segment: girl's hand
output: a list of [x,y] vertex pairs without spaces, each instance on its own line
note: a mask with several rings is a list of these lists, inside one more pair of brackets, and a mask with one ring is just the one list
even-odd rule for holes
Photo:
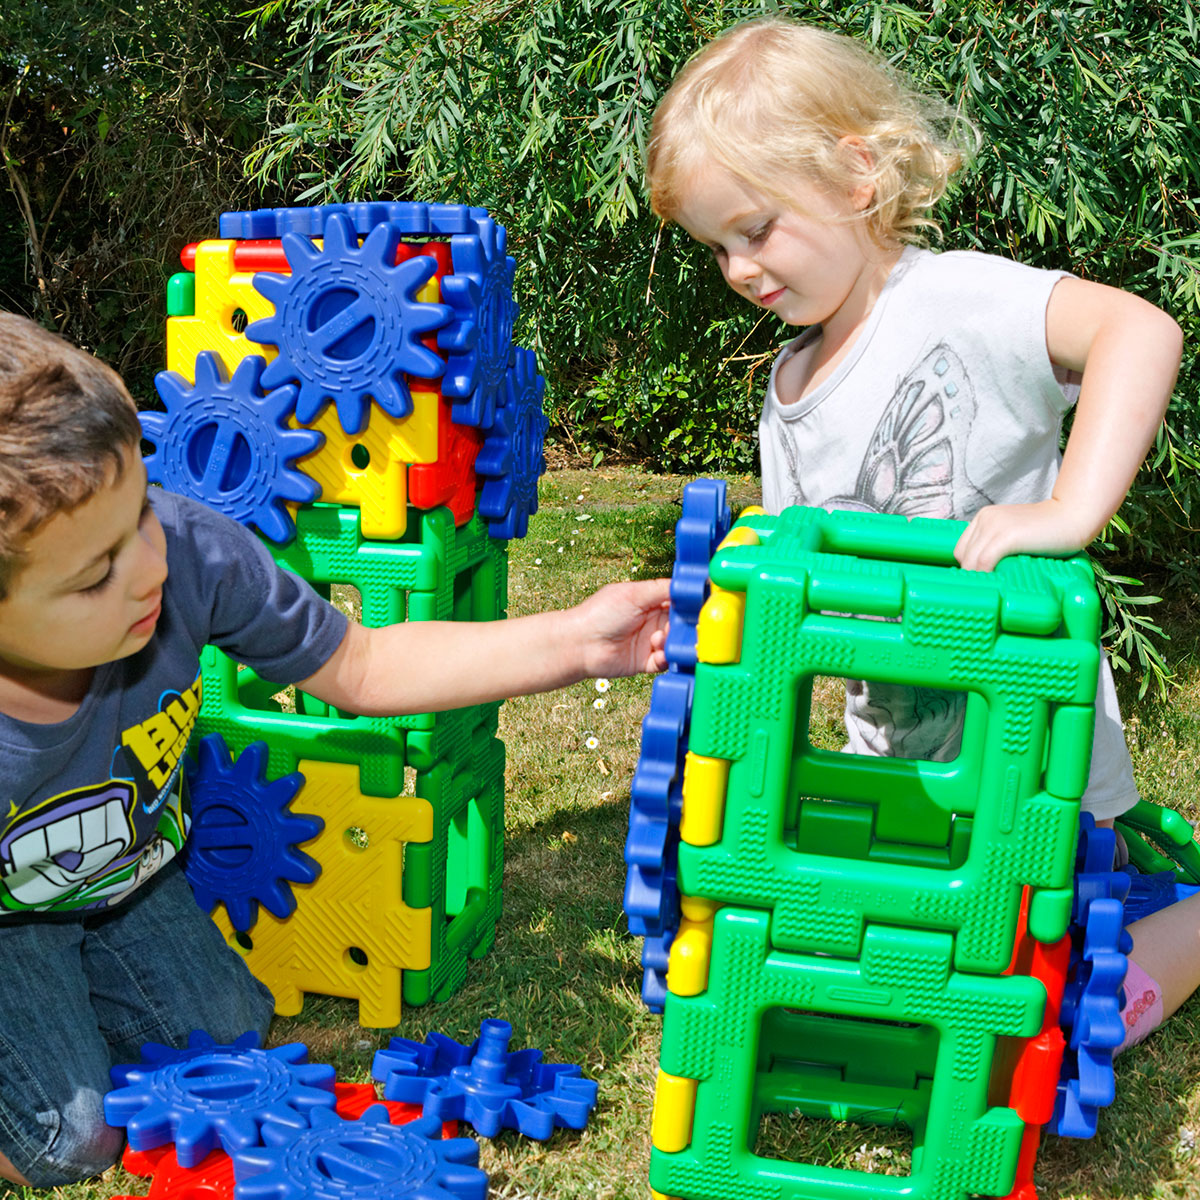
[[1079,520],[1072,520],[1063,503],[1053,498],[1038,503],[988,506],[980,510],[971,521],[955,547],[955,557],[963,569],[989,571],[1005,556],[1021,553],[1063,556],[1079,552],[1089,539]]
[[618,677],[644,672],[655,673],[666,669],[664,649],[669,603],[669,578],[609,584],[571,610],[577,621],[586,677]]

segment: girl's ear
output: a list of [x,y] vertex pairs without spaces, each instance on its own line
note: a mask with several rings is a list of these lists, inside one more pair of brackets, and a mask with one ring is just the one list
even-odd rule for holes
[[875,184],[871,177],[875,164],[869,145],[864,139],[856,135],[846,135],[838,140],[838,147],[853,177],[857,175],[859,182],[851,184],[850,199],[855,210],[860,212],[868,208],[874,199]]

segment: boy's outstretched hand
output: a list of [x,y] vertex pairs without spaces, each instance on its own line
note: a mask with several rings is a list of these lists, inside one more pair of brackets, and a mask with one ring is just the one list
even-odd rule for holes
[[571,610],[571,615],[578,620],[586,677],[625,676],[645,672],[661,672],[667,665],[664,651],[669,603],[669,579],[656,579],[608,584]]

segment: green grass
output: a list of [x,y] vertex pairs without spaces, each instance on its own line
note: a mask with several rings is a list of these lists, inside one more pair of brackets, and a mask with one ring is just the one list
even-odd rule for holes
[[[511,700],[502,711],[501,732],[508,749],[505,909],[491,954],[472,964],[465,988],[447,1003],[407,1009],[396,1031],[364,1030],[357,1025],[354,1003],[311,997],[300,1018],[276,1021],[272,1042],[304,1041],[314,1061],[331,1062],[343,1080],[368,1080],[372,1054],[395,1032],[420,1040],[431,1029],[468,1041],[486,1016],[504,1017],[514,1026],[513,1047],[543,1047],[548,1061],[576,1062],[600,1084],[599,1107],[583,1133],[560,1131],[544,1145],[509,1134],[481,1143],[481,1163],[490,1175],[492,1197],[612,1200],[648,1196],[649,1133],[661,1022],[640,1005],[640,942],[629,936],[621,908],[629,789],[651,685],[643,680],[615,680],[605,692],[585,682],[551,695]],[[1119,1060],[1117,1101],[1101,1118],[1099,1137],[1088,1142],[1048,1138],[1039,1159],[1037,1179],[1042,1200],[1144,1200],[1200,1197],[1200,1047],[1193,1031],[1200,1008],[1195,1001],[1147,1043]],[[684,479],[613,470],[556,472],[543,480],[541,506],[525,540],[511,544],[510,611],[513,615],[577,601],[605,581],[668,571]],[[1200,658],[1194,609],[1178,601],[1165,617],[1174,637],[1170,653],[1181,683],[1168,705],[1135,704],[1136,687],[1119,680],[1137,777],[1145,796],[1197,817],[1194,781],[1200,760]],[[832,1164],[903,1174],[911,1141],[902,1131],[773,1118],[759,1143],[773,1156],[809,1152]],[[64,1200],[105,1200],[117,1194],[146,1195],[147,1185],[116,1168],[98,1181],[53,1192]],[[834,687],[823,692],[815,723],[823,742],[837,738],[840,700]],[[733,480],[730,494],[737,507],[758,500],[755,480]]]

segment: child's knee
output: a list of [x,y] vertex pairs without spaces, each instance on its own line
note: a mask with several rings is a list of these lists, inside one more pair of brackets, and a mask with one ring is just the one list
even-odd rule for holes
[[81,1086],[59,1110],[42,1111],[34,1114],[34,1120],[43,1140],[39,1151],[27,1144],[10,1152],[9,1157],[15,1167],[37,1188],[64,1186],[102,1173],[117,1161],[124,1143],[124,1130],[107,1125],[104,1116],[102,1091]]

